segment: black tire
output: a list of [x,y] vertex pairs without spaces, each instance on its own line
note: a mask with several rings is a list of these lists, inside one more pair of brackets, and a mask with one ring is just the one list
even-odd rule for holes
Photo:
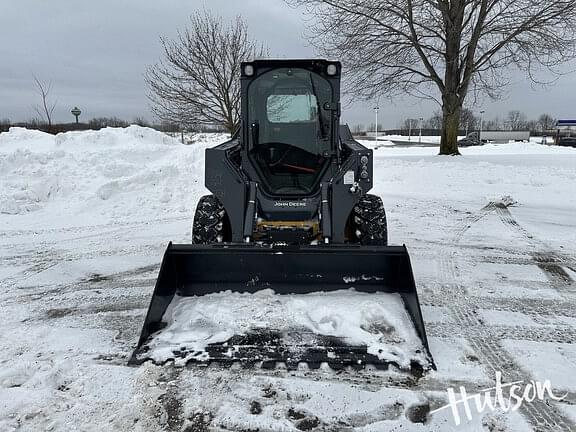
[[192,244],[210,244],[230,241],[231,234],[230,225],[225,209],[219,200],[213,195],[207,195],[201,197],[199,201],[195,212],[192,229]]
[[381,197],[374,195],[366,194],[358,202],[351,213],[349,221],[350,235],[354,242],[364,245],[387,245],[387,224],[384,206]]

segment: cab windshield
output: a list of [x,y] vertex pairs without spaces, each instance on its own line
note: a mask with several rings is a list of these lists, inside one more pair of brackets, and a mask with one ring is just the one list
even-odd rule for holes
[[275,193],[294,194],[311,191],[320,175],[330,152],[330,111],[322,108],[327,103],[331,103],[332,91],[330,83],[320,75],[304,69],[294,68],[280,68],[264,74],[253,81],[248,88],[250,137],[250,152],[262,174],[270,190]]

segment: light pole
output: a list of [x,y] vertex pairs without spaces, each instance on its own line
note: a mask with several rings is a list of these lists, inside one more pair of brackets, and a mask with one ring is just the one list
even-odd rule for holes
[[375,116],[375,141],[378,141],[378,114],[379,108],[377,105],[375,108],[374,106]]
[[421,143],[422,129],[422,125],[423,119],[421,116],[419,119],[419,144]]
[[408,119],[409,125],[409,142],[411,142],[411,138],[412,124],[412,119]]
[[481,138],[483,126],[483,115],[485,111],[483,110],[481,110],[480,113],[480,123],[479,136],[478,138],[481,143],[482,140]]

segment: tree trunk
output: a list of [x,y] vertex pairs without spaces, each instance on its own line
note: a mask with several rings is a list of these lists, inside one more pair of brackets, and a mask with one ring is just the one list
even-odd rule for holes
[[440,150],[439,155],[460,155],[457,144],[461,111],[462,107],[458,100],[457,95],[448,95],[443,97],[443,120],[441,136]]
[[442,93],[442,100],[443,122],[442,128],[440,150],[439,154],[444,155],[459,155],[457,142],[459,126],[460,116],[462,108],[463,100],[460,96],[461,71],[460,70],[461,60],[460,56],[462,36],[462,28],[466,6],[466,2],[459,0],[438,3],[445,3],[446,11],[443,17],[445,29],[445,42],[446,46],[445,57],[446,65],[444,82],[444,86],[439,86]]

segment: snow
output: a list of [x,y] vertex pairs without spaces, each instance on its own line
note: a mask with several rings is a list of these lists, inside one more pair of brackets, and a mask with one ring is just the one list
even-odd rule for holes
[[576,369],[576,347],[574,344],[562,343],[544,343],[528,341],[506,340],[503,347],[516,358],[520,358],[523,365],[538,381],[543,382],[547,379],[554,383],[557,388],[564,392],[556,392],[555,395],[561,396],[565,394],[565,391],[576,392],[576,374],[573,373]]
[[42,272],[31,276],[14,285],[19,288],[28,286],[41,285],[46,285],[60,283],[73,283],[76,281],[89,279],[100,274],[108,274],[112,272],[119,272],[149,265],[155,264],[153,258],[144,256],[140,257],[126,257],[111,256],[107,257],[99,257],[96,259],[77,259],[73,261],[65,261],[54,265]]
[[477,384],[483,383],[490,384],[490,378],[483,369],[474,353],[474,349],[462,338],[443,338],[431,337],[429,340],[431,351],[437,365],[438,370],[431,373],[431,378],[437,377],[441,380],[449,380],[456,382],[469,380],[473,381]]
[[572,419],[572,421],[576,422],[576,405],[572,405],[562,404],[561,406],[561,410],[565,412],[568,417]]
[[[416,129],[415,134],[413,133],[410,138],[410,142],[408,135],[386,135],[378,134],[378,143],[380,144],[388,142],[392,144],[383,144],[386,145],[393,145],[392,141],[409,142],[416,145],[419,142],[418,129]],[[421,138],[422,143],[432,144],[436,144],[440,143],[440,136],[432,136],[422,135]],[[374,143],[376,140],[359,140],[362,144],[366,145],[370,143]],[[465,137],[462,136],[458,139]]]
[[259,329],[272,329],[281,333],[284,339],[288,339],[291,332],[303,329],[318,335],[338,337],[350,345],[367,346],[367,352],[383,360],[395,363],[409,370],[411,361],[419,362],[425,367],[429,366],[423,353],[424,349],[413,327],[400,295],[382,293],[370,294],[357,292],[352,289],[324,293],[297,295],[277,295],[270,289],[259,291],[253,294],[224,292],[196,297],[175,297],[165,315],[167,326],[159,332],[149,344],[150,351],[146,354],[159,363],[175,358],[173,352],[185,347],[193,352],[181,359],[176,358],[176,364],[186,364],[190,356],[201,357],[209,344],[225,342],[235,335],[243,335]]
[[[190,137],[191,146],[150,129],[133,126],[123,129],[65,133],[54,136],[18,128],[0,134],[0,426],[0,431],[199,430],[296,430],[317,425],[316,430],[403,431],[534,431],[533,415],[487,411],[456,428],[448,410],[414,419],[414,407],[437,408],[447,403],[446,388],[463,386],[472,394],[494,384],[494,370],[502,369],[504,376],[551,381],[555,393],[574,392],[576,309],[576,218],[576,149],[541,145],[534,142],[463,148],[461,157],[439,156],[435,147],[381,145],[374,152],[374,193],[381,195],[386,205],[391,243],[408,245],[431,350],[438,368],[418,380],[395,368],[387,371],[275,370],[246,370],[236,367],[178,368],[147,363],[136,368],[125,365],[138,339],[167,241],[189,242],[192,212],[199,197],[207,192],[203,185],[203,150],[227,139],[225,135],[207,134]],[[379,302],[360,307],[345,306],[340,300],[328,309],[321,294],[303,298],[275,296],[266,292],[253,295],[217,295],[202,299],[184,298],[216,324],[220,313],[238,313],[236,324],[241,324],[242,311],[250,311],[251,321],[268,319],[280,309],[256,307],[278,302],[297,324],[313,331],[338,334],[377,344],[361,331],[362,312],[379,312],[400,334],[409,330]],[[550,401],[540,417],[576,425],[574,405]],[[193,319],[177,325],[194,325]]]
[[0,173],[3,179],[3,186],[0,192],[0,213],[20,215],[47,209],[60,225],[73,214],[75,218],[94,218],[105,223],[112,218],[129,217],[137,208],[139,216],[150,218],[177,212],[189,214],[192,204],[187,203],[187,193],[192,189],[203,190],[203,151],[209,145],[224,141],[226,136],[216,134],[207,141],[187,147],[182,146],[178,140],[151,129],[134,126],[126,128],[108,128],[98,131],[70,132],[54,136],[40,132],[14,128],[0,137]]
[[505,325],[528,326],[538,326],[538,323],[536,322],[530,317],[520,312],[501,311],[491,310],[484,310],[482,309],[478,311],[481,318],[484,322],[490,325]]

